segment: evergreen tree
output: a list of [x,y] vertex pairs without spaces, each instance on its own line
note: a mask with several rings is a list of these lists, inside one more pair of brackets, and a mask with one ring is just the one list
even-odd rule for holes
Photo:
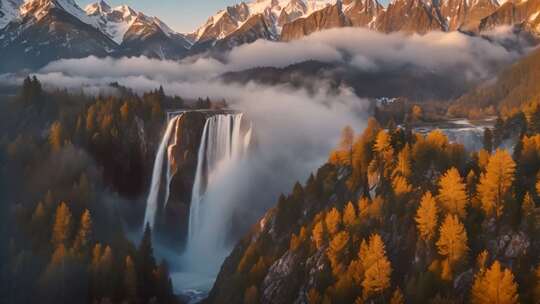
[[437,197],[445,211],[451,214],[457,215],[462,219],[466,217],[466,210],[468,199],[466,191],[466,187],[460,175],[458,170],[455,168],[451,168],[442,176],[439,182],[439,194]]
[[468,240],[465,228],[456,215],[448,214],[445,219],[440,228],[440,237],[436,244],[440,255],[446,258],[444,267],[448,267],[443,272],[443,278],[451,278],[450,274],[454,265],[462,260],[468,250],[467,242]]
[[56,212],[51,241],[54,247],[58,247],[60,245],[66,246],[68,242],[71,238],[72,228],[72,215],[66,203],[62,202],[57,209]]
[[514,176],[516,165],[509,153],[503,150],[497,150],[490,158],[486,169],[486,173],[482,175],[478,189],[483,209],[488,216],[495,216],[498,218],[502,215],[504,206],[504,198],[508,192],[514,180]]
[[435,200],[430,192],[426,192],[423,196],[416,214],[416,218],[415,218],[420,237],[422,239],[427,242],[434,238],[438,222],[438,211],[437,206]]

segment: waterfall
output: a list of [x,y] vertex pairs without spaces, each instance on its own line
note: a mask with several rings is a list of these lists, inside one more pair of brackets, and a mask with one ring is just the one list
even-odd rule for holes
[[241,124],[243,120],[243,114],[219,114],[210,117],[206,120],[198,153],[197,168],[192,193],[189,218],[188,249],[199,238],[201,230],[205,224],[204,221],[204,210],[213,207],[204,205],[210,202],[204,202],[205,194],[211,188],[218,178],[222,170],[227,167],[233,165],[247,153],[251,139],[251,126],[245,134],[242,134]]
[[[166,129],[159,146],[155,157],[153,170],[152,173],[151,187],[147,198],[144,222],[143,227],[148,223],[152,229],[154,227],[155,217],[158,207],[158,202],[161,183],[164,160],[166,152],[172,131],[175,125],[177,129],[177,122],[183,114],[181,114],[169,120]],[[165,199],[168,200],[169,187],[170,181],[170,167],[167,163],[167,182],[169,183],[166,188],[166,193]]]

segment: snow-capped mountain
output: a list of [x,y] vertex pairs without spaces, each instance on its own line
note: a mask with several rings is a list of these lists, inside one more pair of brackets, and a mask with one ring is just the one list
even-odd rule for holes
[[16,18],[19,17],[19,8],[22,4],[24,0],[0,0],[0,29],[3,28],[10,22]]
[[248,20],[258,15],[263,17],[268,29],[274,38],[278,38],[284,25],[293,21],[299,18],[308,16],[315,12],[325,8],[326,6],[335,4],[338,0],[256,0],[252,2],[243,2],[237,5],[228,7],[215,15],[210,17],[205,24],[197,29],[192,35],[198,43],[203,43],[223,39],[237,30],[244,27]]
[[126,6],[121,6],[113,8],[103,1],[89,5],[85,10],[81,9],[74,0],[10,0],[0,0],[2,4],[2,22],[6,23],[0,31],[0,70],[9,70],[15,67],[31,68],[41,66],[53,60],[64,58],[77,58],[91,55],[100,56],[136,56],[145,55],[150,57],[176,59],[184,56],[191,44],[184,36],[175,32],[163,22],[155,17],[149,17]]

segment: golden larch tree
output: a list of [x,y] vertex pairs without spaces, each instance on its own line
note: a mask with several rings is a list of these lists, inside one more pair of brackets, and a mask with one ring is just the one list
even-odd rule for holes
[[524,218],[528,218],[534,215],[535,209],[535,203],[533,199],[531,194],[528,192],[527,192],[524,197],[522,204],[522,214]]
[[489,216],[494,216],[498,218],[502,215],[504,206],[504,197],[509,191],[514,179],[516,165],[510,154],[505,150],[497,150],[490,158],[485,172],[482,176],[478,188],[483,210]]
[[385,246],[379,234],[373,234],[370,238],[368,243],[367,250],[361,251],[360,259],[365,270],[364,277],[362,284],[364,295],[368,297],[375,294],[380,294],[390,286],[390,278],[392,270],[390,262],[386,256]]
[[339,275],[344,271],[344,267],[342,263],[344,256],[347,251],[346,249],[349,243],[350,238],[349,233],[345,231],[341,231],[334,236],[330,242],[329,246],[327,250],[327,256],[330,262],[332,270],[335,275]]
[[343,221],[344,225],[348,227],[352,227],[355,224],[357,217],[356,211],[354,206],[352,202],[349,202],[345,207],[343,215]]
[[468,249],[467,242],[468,240],[465,228],[456,215],[448,214],[440,227],[440,237],[436,244],[440,255],[446,258],[449,272],[456,263],[463,259]]
[[340,212],[336,208],[332,208],[326,215],[325,219],[325,223],[327,228],[330,235],[333,235],[338,232],[340,228],[341,222],[342,221]]
[[383,130],[382,130],[378,132],[374,145],[374,151],[381,154],[388,150],[392,149],[390,136],[387,131]]
[[415,219],[417,224],[417,228],[419,232],[420,238],[427,242],[431,241],[435,235],[438,222],[438,213],[437,204],[434,197],[432,196],[431,192],[426,192],[422,198],[418,209],[416,215]]
[[92,233],[92,221],[90,212],[87,208],[83,213],[81,217],[80,226],[79,230],[75,239],[74,246],[75,251],[79,251],[89,247],[91,241]]
[[393,172],[393,176],[400,175],[406,178],[409,178],[411,174],[411,149],[409,145],[410,144],[406,144],[404,148],[399,152],[396,166],[395,167]]
[[466,186],[461,177],[459,171],[455,168],[451,168],[442,176],[439,182],[439,193],[437,197],[442,206],[446,212],[457,215],[462,219],[466,217],[466,210],[468,199],[466,190]]
[[66,246],[71,236],[72,226],[72,215],[70,210],[66,203],[62,202],[57,208],[53,228],[51,241],[54,247],[56,247],[62,244]]
[[49,132],[48,140],[52,150],[53,152],[59,151],[62,147],[64,139],[64,134],[65,132],[63,127],[59,121],[55,121],[51,126]]
[[514,304],[519,302],[518,300],[517,285],[514,280],[514,276],[509,269],[503,269],[498,261],[495,261],[491,267],[484,272],[478,274],[475,279],[472,290],[472,304]]
[[316,248],[320,249],[324,243],[324,226],[322,222],[323,221],[318,221],[314,226],[313,230],[312,231],[312,237],[315,244]]
[[407,194],[411,192],[412,191],[412,187],[404,176],[398,176],[400,175],[396,176],[392,179],[392,185],[395,195],[399,197]]

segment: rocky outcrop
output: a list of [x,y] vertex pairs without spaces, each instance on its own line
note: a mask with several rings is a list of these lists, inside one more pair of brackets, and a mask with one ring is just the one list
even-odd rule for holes
[[442,2],[440,7],[441,15],[445,17],[447,28],[449,31],[459,30],[473,31],[477,30],[482,19],[495,12],[499,6],[496,1],[488,0],[466,1],[468,0],[447,0]]
[[232,33],[224,39],[217,41],[215,45],[215,51],[221,51],[231,49],[237,46],[244,44],[251,43],[259,39],[271,40],[275,40],[277,38],[273,35],[266,18],[261,13],[250,18],[237,30]]
[[378,17],[375,26],[377,30],[387,33],[399,31],[409,33],[415,33],[424,34],[430,31],[445,31],[446,29],[445,23],[436,5],[432,2],[420,0],[398,0],[389,4],[388,8]]
[[290,23],[284,25],[281,36],[281,40],[286,41],[297,39],[315,32],[327,29],[343,27],[351,24],[345,15],[342,10],[342,5],[339,1],[337,4],[328,7],[316,12],[305,18],[298,19]]
[[343,1],[344,9],[344,15],[348,18],[351,25],[357,27],[364,27],[373,28],[376,18],[383,12],[384,8],[380,3],[375,0],[347,0]]
[[479,30],[486,30],[491,29],[497,26],[505,25],[528,24],[533,25],[533,28],[538,32],[540,32],[540,28],[538,28],[540,21],[539,17],[540,13],[540,0],[527,0],[523,1],[509,1],[504,4],[498,9],[495,12],[481,20]]

